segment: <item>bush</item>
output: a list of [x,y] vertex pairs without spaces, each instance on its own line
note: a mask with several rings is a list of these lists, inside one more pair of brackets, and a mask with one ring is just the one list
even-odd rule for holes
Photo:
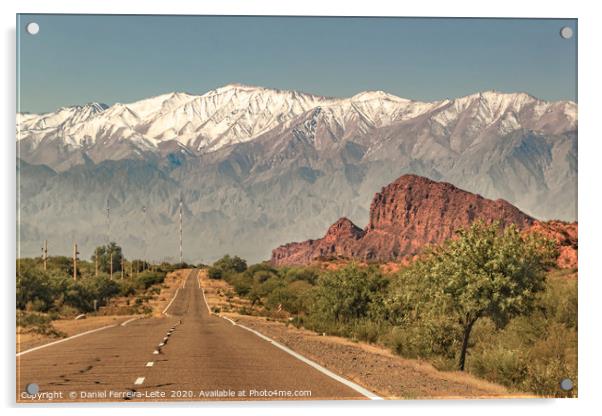
[[17,314],[17,325],[31,332],[36,333],[41,335],[45,335],[57,338],[66,336],[67,335],[53,327],[51,318],[47,315],[38,313],[29,313],[18,311]]
[[236,293],[240,296],[244,296],[248,294],[253,286],[253,280],[247,276],[240,274],[241,275],[236,275],[231,278],[229,283],[232,285]]
[[223,278],[223,273],[222,269],[215,267],[211,267],[208,269],[207,276],[211,279],[217,280]]
[[312,285],[316,284],[318,280],[319,273],[317,269],[306,267],[293,267],[295,268],[284,269],[284,275],[285,279],[290,282],[300,281],[304,281]]
[[48,274],[42,270],[36,268],[30,265],[22,265],[17,268],[16,287],[16,305],[18,309],[25,309],[28,305],[33,310],[43,312],[47,311],[51,308],[55,294]]
[[337,271],[327,272],[320,280],[314,293],[314,301],[311,306],[310,313],[315,319],[339,323],[347,323],[359,318],[380,319],[380,307],[383,303],[383,299],[388,282],[382,276],[377,269],[361,269],[354,265],[350,265]]
[[269,292],[266,299],[266,306],[272,310],[276,310],[280,304],[283,309],[293,314],[307,313],[308,295],[312,288],[310,284],[304,281],[296,281],[286,286],[282,285]]
[[137,285],[142,288],[147,289],[153,285],[163,283],[165,278],[165,273],[159,272],[153,272],[148,270],[138,275],[136,279]]
[[231,257],[230,255],[226,255],[218,260],[213,264],[213,267],[220,269],[226,274],[235,273],[239,273],[244,272],[247,268],[247,264],[245,260],[237,256]]

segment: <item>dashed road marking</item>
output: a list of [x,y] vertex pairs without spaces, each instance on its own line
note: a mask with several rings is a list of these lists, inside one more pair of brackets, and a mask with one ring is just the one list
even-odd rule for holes
[[139,377],[135,380],[134,384],[137,385],[142,385],[145,379],[145,377]]
[[152,367],[154,366],[154,362],[152,361],[146,363],[146,367]]

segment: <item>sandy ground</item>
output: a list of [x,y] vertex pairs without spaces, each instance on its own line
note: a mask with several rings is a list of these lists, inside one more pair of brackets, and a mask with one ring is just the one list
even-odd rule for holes
[[[145,317],[142,315],[90,315],[83,319],[61,319],[52,321],[52,324],[55,329],[65,334],[66,338],[80,333],[110,325],[117,325],[133,318],[141,319]],[[186,269],[167,274],[162,290],[155,299],[149,301],[149,305],[153,309],[152,316],[161,316],[162,312],[172,299],[178,287],[180,287],[189,273],[191,269]],[[21,328],[17,328],[16,341],[16,351],[18,352],[61,339],[60,337],[55,337],[33,333]],[[115,300],[116,303],[125,303],[119,300]]]
[[228,301],[226,294],[231,295],[231,289],[227,283],[221,280],[210,280],[201,272],[201,281],[210,307],[215,311],[219,308],[220,315],[229,317],[239,323],[258,331],[344,377],[350,379],[384,397],[391,399],[442,398],[490,398],[523,397],[528,396],[511,393],[504,387],[486,381],[462,372],[447,372],[439,371],[426,362],[402,358],[381,347],[361,342],[354,342],[344,338],[331,336],[324,336],[280,322],[256,316],[242,315],[236,312],[242,306],[248,306],[248,302],[231,296]]

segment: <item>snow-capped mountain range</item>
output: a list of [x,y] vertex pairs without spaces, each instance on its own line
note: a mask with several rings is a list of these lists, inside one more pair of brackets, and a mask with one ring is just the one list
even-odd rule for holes
[[[492,129],[502,135],[524,128],[537,131],[560,132],[576,128],[577,106],[571,101],[549,102],[539,100],[525,93],[510,94],[487,91],[452,100],[428,102],[413,101],[395,96],[382,91],[366,91],[349,98],[330,98],[298,92],[234,84],[230,84],[201,95],[174,92],[127,104],[118,103],[111,106],[94,102],[82,106],[64,107],[47,114],[17,114],[17,137],[29,154],[41,153],[49,146],[64,146],[65,151],[83,151],[127,143],[133,152],[157,151],[168,142],[178,143],[193,153],[214,151],[227,146],[252,140],[279,126],[292,123],[305,113],[319,109],[326,127],[332,132],[358,128],[363,133],[379,128],[407,123],[426,114],[437,127],[453,134],[457,127],[465,127],[473,137]],[[100,157],[92,158],[97,162],[106,159],[129,157],[133,154],[100,152]],[[456,139],[451,145],[461,151],[462,145]],[[458,126],[459,122],[468,120],[468,126]],[[36,155],[39,159],[43,160],[45,155]]]
[[[91,205],[105,205],[107,197],[126,212],[138,212],[136,206],[153,204],[169,213],[177,194],[184,193],[190,216],[195,218],[198,235],[210,233],[214,241],[194,240],[212,256],[228,251],[258,259],[269,257],[269,249],[281,243],[319,236],[324,227],[343,215],[364,224],[371,198],[381,187],[402,174],[413,173],[448,182],[489,198],[503,198],[535,217],[576,220],[577,137],[577,104],[570,101],[543,101],[525,93],[480,92],[463,97],[430,102],[411,101],[382,91],[365,91],[348,98],[331,98],[299,92],[235,84],[230,84],[200,95],[175,92],[127,104],[106,105],[97,103],[61,108],[49,114],[17,114],[17,139],[25,234],[20,237],[26,248],[28,239],[36,243],[47,232],[38,227],[44,216],[54,224],[62,224],[58,219],[66,213],[71,218],[90,214]],[[170,225],[169,215],[157,212],[154,225],[161,236],[161,224]],[[83,222],[73,233],[86,233],[81,239],[95,240]],[[243,242],[240,236],[256,239],[258,233],[266,246]],[[67,221],[56,232],[64,232]],[[210,224],[200,221],[211,217]],[[126,237],[133,243],[137,236]]]

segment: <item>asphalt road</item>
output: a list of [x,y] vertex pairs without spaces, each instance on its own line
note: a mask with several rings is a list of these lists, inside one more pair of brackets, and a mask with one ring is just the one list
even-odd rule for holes
[[[58,401],[89,401],[259,400],[287,400],[366,399],[365,395],[341,381],[336,380],[258,336],[217,316],[210,314],[198,281],[198,271],[192,270],[162,318],[146,318],[108,328],[17,356],[17,401],[22,403]],[[28,396],[23,393],[30,382],[39,385],[39,395]]]

